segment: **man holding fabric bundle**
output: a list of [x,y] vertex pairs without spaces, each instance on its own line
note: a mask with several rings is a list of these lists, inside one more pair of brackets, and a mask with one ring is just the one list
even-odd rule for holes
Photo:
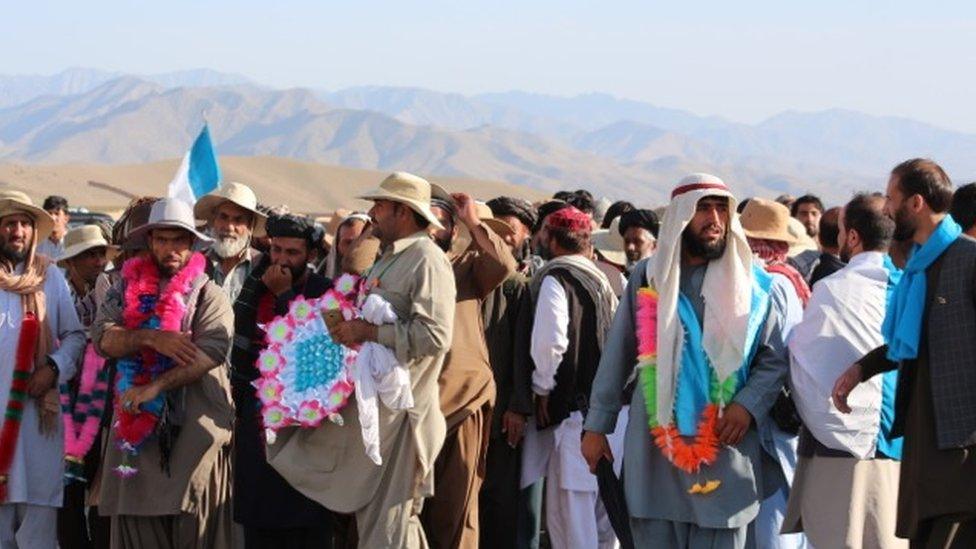
[[915,246],[889,304],[882,329],[886,345],[876,348],[847,370],[835,383],[832,397],[838,409],[849,414],[848,396],[859,383],[873,378],[876,374],[900,368],[892,436],[904,435],[896,535],[910,539],[913,547],[976,547],[976,341],[976,241],[962,235],[962,228],[947,214],[952,200],[952,183],[939,165],[928,159],[912,159],[895,167],[888,182],[885,212],[896,221],[894,240],[914,240]]
[[445,441],[446,425],[439,404],[438,376],[451,342],[456,292],[450,261],[428,234],[429,227],[444,228],[430,208],[431,183],[410,173],[398,172],[387,177],[378,188],[360,197],[375,202],[370,211],[374,234],[380,241],[383,253],[364,276],[369,294],[376,294],[389,302],[397,316],[393,324],[376,325],[361,319],[340,322],[329,330],[336,341],[351,348],[366,342],[378,343],[393,351],[398,362],[409,370],[414,407],[404,410],[378,406],[377,423],[381,464],[377,464],[366,455],[357,401],[351,400],[342,411],[343,427],[330,422],[296,433],[280,433],[276,442],[267,447],[269,462],[299,492],[339,513],[355,513],[359,547],[424,547],[428,545],[419,517],[424,499],[433,495],[434,461]]
[[[785,483],[782,471],[772,458],[774,449],[760,435],[788,371],[784,333],[785,297],[782,285],[773,285],[771,277],[754,262],[743,228],[734,214],[736,201],[722,180],[709,174],[693,174],[679,181],[661,227],[658,249],[652,257],[637,264],[615,316],[593,386],[581,450],[593,470],[601,459],[623,459],[626,464],[624,487],[635,547],[705,547],[746,548],[751,524],[757,516],[762,501]],[[631,405],[623,456],[613,454],[605,434],[613,432],[626,385],[635,376],[637,385]]]

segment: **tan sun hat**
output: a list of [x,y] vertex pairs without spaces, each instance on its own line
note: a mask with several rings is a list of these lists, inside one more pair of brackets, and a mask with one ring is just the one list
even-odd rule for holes
[[751,198],[739,217],[746,236],[753,238],[764,239],[792,243],[796,242],[797,238],[789,229],[790,219],[790,213],[788,208],[780,203],[762,198]]
[[808,250],[820,250],[816,241],[806,233],[806,227],[798,219],[791,217],[789,220],[789,232],[795,237],[795,241],[791,244],[788,254],[791,257]]
[[213,239],[197,231],[194,223],[195,219],[191,207],[180,199],[174,198],[162,198],[152,204],[147,224],[132,229],[128,236],[126,245],[134,249],[148,248],[147,236],[149,232],[155,229],[182,229],[192,234],[195,240],[194,249],[199,251],[212,244]]
[[95,225],[83,225],[70,230],[65,234],[63,242],[64,250],[60,256],[58,261],[66,261],[87,251],[93,248],[106,247],[106,256],[109,261],[113,260],[117,256],[119,251],[118,247],[111,245],[105,238],[100,228]]
[[609,262],[618,265],[627,266],[627,259],[625,251],[625,242],[619,231],[619,224],[620,216],[613,219],[608,229],[599,229],[592,232],[592,242],[595,249]]
[[0,218],[15,214],[24,214],[32,218],[34,223],[35,242],[39,243],[50,235],[54,227],[54,219],[43,209],[34,205],[29,196],[21,191],[15,190],[4,190],[0,196]]
[[215,210],[224,202],[228,201],[249,211],[254,215],[254,221],[253,236],[259,238],[266,235],[266,226],[267,216],[257,209],[257,201],[256,196],[252,189],[246,185],[236,182],[224,182],[215,190],[199,199],[194,206],[194,217],[199,220],[211,221]]
[[433,213],[430,206],[431,192],[431,184],[426,180],[418,176],[405,172],[395,172],[382,181],[379,187],[360,196],[358,198],[371,201],[380,200],[388,200],[404,204],[420,215],[434,227],[440,229],[444,228]]

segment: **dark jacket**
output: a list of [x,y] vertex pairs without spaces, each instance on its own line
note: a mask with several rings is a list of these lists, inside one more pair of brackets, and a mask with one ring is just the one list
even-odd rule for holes
[[[531,386],[531,361],[516,360],[516,340],[520,330],[531,330],[531,323],[526,326],[523,321],[530,316],[525,312],[532,309],[528,286],[528,279],[522,274],[514,273],[484,300],[483,309],[486,340],[496,388],[496,402],[492,420],[491,437],[501,437],[501,423],[503,414],[510,410],[527,415],[531,414],[532,391]],[[529,403],[529,410],[509,407],[513,400]],[[527,372],[515,373],[517,368],[528,368]]]
[[[284,480],[266,461],[264,438],[260,413],[261,405],[251,381],[260,375],[249,352],[237,352],[234,356],[232,387],[237,416],[234,437],[234,520],[250,528],[294,528],[318,526],[332,521],[331,513],[325,508],[300,493]],[[329,279],[309,271],[308,278],[302,287],[293,288],[275,299],[274,308],[277,316],[286,314],[291,301],[300,295],[310,299],[321,296],[331,285]],[[256,303],[268,290],[259,282],[251,298]],[[241,310],[245,297],[251,293],[242,291],[234,310]],[[255,342],[263,340],[263,332],[259,330],[251,334]]]
[[808,281],[811,288],[818,281],[842,269],[846,264],[839,258],[829,253],[823,252],[820,256],[819,261],[812,271]]
[[[961,235],[926,271],[926,301],[923,319],[920,349],[924,350],[931,374],[932,396],[934,407],[936,438],[940,449],[958,448],[976,445],[976,240]],[[900,364],[898,388],[896,395],[896,413],[892,436],[903,436],[906,414],[914,381],[916,359]],[[881,347],[870,352],[861,362],[863,379],[869,379],[878,373],[895,369],[899,365],[886,359],[887,347]]]

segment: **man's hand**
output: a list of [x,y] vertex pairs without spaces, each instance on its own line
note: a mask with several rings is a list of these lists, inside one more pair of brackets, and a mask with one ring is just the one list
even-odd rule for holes
[[536,395],[536,423],[539,428],[545,428],[550,426],[550,420],[548,408],[548,396],[540,395]]
[[290,270],[280,265],[270,265],[260,279],[264,284],[275,296],[279,296],[286,292],[291,288],[293,283],[292,278],[292,274]]
[[599,462],[601,458],[605,458],[612,463],[614,458],[605,434],[591,431],[584,431],[581,443],[581,449],[583,456],[587,463],[591,472],[595,474]]
[[832,393],[833,402],[837,409],[843,413],[848,414],[852,411],[848,404],[847,399],[851,391],[861,382],[862,376],[862,369],[860,363],[855,363],[850,367],[836,380]]
[[178,366],[187,366],[192,364],[196,361],[197,355],[197,348],[188,333],[172,332],[157,330],[149,331],[150,335],[146,344],[157,352],[171,358]]
[[456,204],[457,210],[457,218],[470,229],[477,227],[481,222],[477,212],[477,208],[474,199],[469,195],[465,193],[455,193],[451,195]]
[[749,411],[741,405],[734,402],[725,407],[722,416],[718,421],[716,425],[715,432],[722,444],[729,446],[733,446],[738,444],[745,435],[752,423],[752,417]]
[[130,413],[137,413],[141,404],[149,402],[156,398],[162,392],[159,386],[155,381],[145,385],[132,387],[123,393],[119,399],[120,404],[123,410]]
[[506,434],[506,438],[507,442],[511,448],[517,447],[523,437],[526,420],[525,416],[516,412],[510,411],[506,411],[502,417],[502,432]]
[[50,389],[54,387],[57,380],[57,376],[52,368],[45,364],[35,368],[30,376],[27,383],[27,391],[29,396],[33,398],[41,398]]
[[355,347],[367,341],[376,341],[378,332],[377,326],[360,319],[338,322],[330,331],[333,340],[347,347]]

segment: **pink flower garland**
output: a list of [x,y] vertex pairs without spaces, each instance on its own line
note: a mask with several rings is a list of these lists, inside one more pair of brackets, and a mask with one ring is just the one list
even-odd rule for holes
[[[132,258],[124,264],[122,272],[126,285],[123,321],[126,328],[132,330],[145,329],[144,323],[154,317],[159,319],[158,329],[173,332],[180,331],[187,308],[186,297],[195,279],[204,273],[206,262],[204,255],[194,252],[184,267],[171,278],[164,291],[160,293],[160,275],[155,261],[152,257]],[[134,455],[141,444],[151,436],[160,418],[155,413],[141,409],[133,414],[117,404],[114,426],[116,440],[123,451]],[[121,395],[126,387],[144,386],[165,373],[160,367],[157,353],[148,346],[143,346],[139,354],[138,372],[122,368],[121,360],[116,390]],[[125,463],[115,470],[124,477],[134,475],[136,469]],[[144,306],[143,300],[155,298],[155,307],[148,309]]]
[[274,432],[285,427],[296,425],[308,428],[314,428],[326,420],[341,422],[341,417],[338,413],[345,405],[354,388],[347,369],[354,360],[354,354],[348,350],[343,351],[343,370],[336,379],[329,380],[326,385],[305,391],[302,400],[294,400],[294,389],[287,380],[294,380],[297,363],[308,358],[295,357],[295,346],[298,340],[306,339],[318,329],[329,330],[319,316],[326,310],[340,311],[346,319],[354,318],[356,314],[354,301],[361,282],[355,275],[344,274],[336,280],[332,288],[319,298],[308,300],[301,296],[291,302],[288,313],[269,322],[265,329],[267,347],[260,352],[256,365],[262,376],[253,382],[262,405],[261,416],[265,431],[270,441],[274,436]]
[[[64,434],[64,445],[65,459],[71,463],[80,464],[92,446],[99,430],[107,394],[107,380],[101,375],[105,360],[95,352],[93,347],[90,343],[86,348],[80,379],[76,409],[72,412],[70,408],[70,395],[65,387],[61,392],[62,415],[65,427]],[[74,421],[75,416],[85,417],[80,426]]]

